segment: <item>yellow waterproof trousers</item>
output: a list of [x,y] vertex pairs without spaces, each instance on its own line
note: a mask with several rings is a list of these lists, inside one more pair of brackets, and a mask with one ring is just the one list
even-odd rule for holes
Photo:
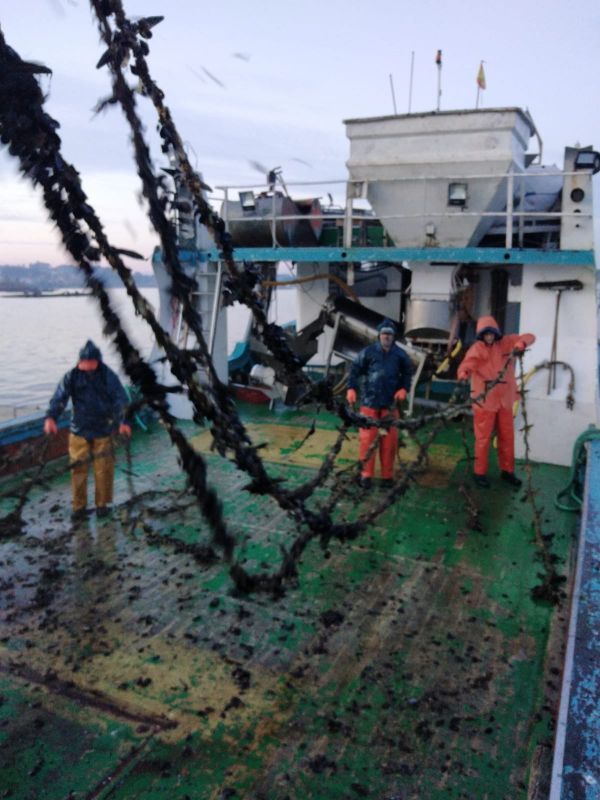
[[115,463],[113,444],[110,436],[87,440],[70,432],[69,437],[69,454],[71,466],[72,506],[74,512],[86,509],[87,503],[87,483],[89,464],[93,461],[95,484],[95,502],[96,508],[102,508],[111,503],[113,498],[114,469]]

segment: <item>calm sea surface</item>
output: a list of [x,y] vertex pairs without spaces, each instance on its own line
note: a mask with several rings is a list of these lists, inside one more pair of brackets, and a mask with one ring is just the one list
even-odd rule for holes
[[[66,371],[75,365],[78,351],[89,337],[102,349],[105,362],[123,378],[118,357],[102,333],[102,320],[95,300],[90,297],[56,297],[32,298],[0,296],[0,412],[12,417],[12,410],[33,407],[45,408],[58,381]],[[129,335],[144,357],[149,357],[153,344],[153,337],[146,323],[134,313],[129,299],[124,289],[116,289],[109,292],[114,307],[118,312]],[[228,309],[228,341],[229,353],[245,333],[249,311],[237,305]],[[295,293],[288,289],[279,292],[276,313],[281,324],[295,318]],[[142,289],[142,292],[158,313],[158,289]]]

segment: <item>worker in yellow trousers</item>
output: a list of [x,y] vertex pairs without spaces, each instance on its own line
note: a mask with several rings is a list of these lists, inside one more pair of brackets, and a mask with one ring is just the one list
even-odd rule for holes
[[102,517],[110,514],[113,492],[115,459],[112,437],[117,431],[122,435],[131,436],[131,428],[125,420],[127,397],[124,389],[117,375],[103,363],[101,351],[89,339],[80,351],[77,366],[65,374],[56,389],[49,405],[44,425],[44,432],[48,435],[57,434],[57,420],[70,400],[73,406],[73,411],[69,437],[69,454],[71,466],[72,512],[73,519],[81,519],[87,515],[87,481],[90,462],[93,462],[95,483],[95,504],[97,516]]

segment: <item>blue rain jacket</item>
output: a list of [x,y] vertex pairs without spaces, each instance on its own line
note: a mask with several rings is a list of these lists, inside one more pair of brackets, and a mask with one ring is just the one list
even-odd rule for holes
[[374,409],[389,408],[394,405],[394,395],[400,389],[410,390],[411,380],[413,372],[412,362],[404,350],[394,344],[388,352],[384,350],[378,340],[360,352],[352,365],[350,376],[347,387],[358,391],[361,378],[364,385],[360,404]]
[[116,431],[120,423],[124,421],[124,413],[128,402],[125,391],[117,375],[101,361],[95,371],[83,371],[75,368],[66,373],[58,385],[50,402],[46,416],[57,420],[71,399],[73,411],[70,429],[73,433],[89,440],[110,435]]

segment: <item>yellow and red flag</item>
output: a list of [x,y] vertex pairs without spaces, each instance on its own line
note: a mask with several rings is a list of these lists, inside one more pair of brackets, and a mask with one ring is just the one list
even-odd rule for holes
[[483,65],[483,61],[482,61],[479,68],[476,81],[479,88],[485,90],[486,88],[486,80],[485,73]]

